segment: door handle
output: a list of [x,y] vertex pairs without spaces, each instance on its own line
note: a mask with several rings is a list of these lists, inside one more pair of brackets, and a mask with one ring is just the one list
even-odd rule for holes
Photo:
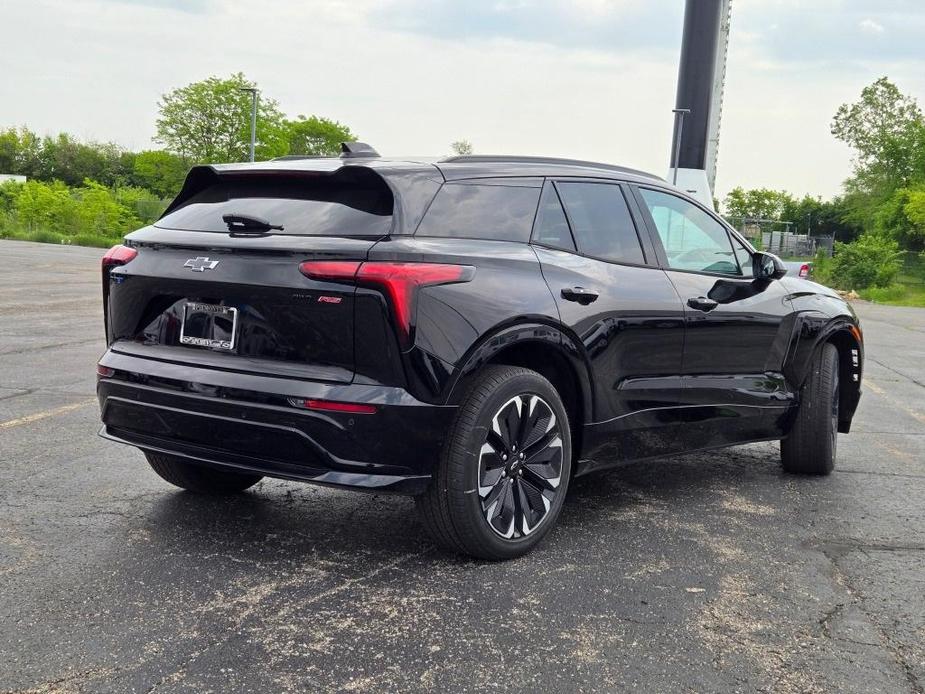
[[563,299],[576,302],[582,305],[587,305],[595,301],[599,296],[598,292],[580,287],[574,287],[570,288],[562,288],[561,295]]
[[718,302],[706,297],[701,296],[688,299],[687,303],[689,307],[705,312],[711,311],[718,306]]

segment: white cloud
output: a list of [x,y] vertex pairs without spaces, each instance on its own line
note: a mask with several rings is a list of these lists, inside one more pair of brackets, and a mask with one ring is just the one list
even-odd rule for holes
[[[440,155],[457,139],[470,139],[479,153],[543,154],[596,159],[647,169],[662,175],[667,171],[679,49],[680,23],[656,32],[653,46],[557,45],[508,37],[459,38],[405,32],[376,22],[382,0],[286,0],[199,2],[197,12],[177,10],[178,1],[16,0],[4,4],[5,44],[0,56],[0,127],[25,124],[42,133],[68,131],[82,138],[114,141],[135,149],[150,147],[160,94],[206,76],[243,71],[289,114],[316,114],[339,119],[384,154]],[[733,14],[719,162],[718,192],[722,195],[735,185],[787,188],[796,193],[834,195],[850,172],[850,152],[830,135],[827,127],[839,103],[856,99],[862,87],[886,73],[912,95],[925,96],[925,73],[922,63],[899,58],[890,63],[858,60],[847,67],[836,60],[794,63],[768,56],[765,36],[749,29],[764,26],[744,3]],[[794,11],[782,3],[773,11],[793,17]],[[593,9],[608,8],[609,3],[586,0]],[[647,6],[632,0],[621,0],[620,7]]]
[[881,35],[885,33],[885,27],[881,24],[870,18],[866,18],[860,21],[858,25],[862,32],[873,35]]

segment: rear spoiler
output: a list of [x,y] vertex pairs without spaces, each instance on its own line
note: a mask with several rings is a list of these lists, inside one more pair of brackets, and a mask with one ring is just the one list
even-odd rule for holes
[[357,160],[328,158],[298,162],[291,160],[276,160],[255,165],[220,164],[216,165],[198,165],[191,168],[178,195],[173,199],[162,214],[161,218],[181,207],[199,193],[226,177],[243,176],[284,176],[290,178],[316,179],[320,177],[343,175],[376,176],[391,192],[394,200],[393,215],[393,234],[412,234],[445,179],[434,165],[399,162],[391,162],[368,166],[365,162],[377,162],[377,158],[368,156]]

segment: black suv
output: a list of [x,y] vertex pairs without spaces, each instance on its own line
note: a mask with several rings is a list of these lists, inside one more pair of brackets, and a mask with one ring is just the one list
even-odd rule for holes
[[466,156],[430,163],[381,159],[368,149],[345,146],[345,156],[194,167],[177,197],[154,225],[135,232],[103,258],[103,291],[108,349],[97,365],[104,437],[139,447],[161,478],[193,492],[227,493],[245,490],[266,475],[354,489],[415,495],[424,526],[444,547],[499,560],[528,552],[554,525],[571,478],[632,460],[780,438],[783,467],[792,472],[823,474],[832,471],[837,432],[848,432],[860,395],[862,336],[853,310],[834,291],[786,274],[777,257],[757,252],[718,216],[660,179],[631,169],[579,161],[525,157]]

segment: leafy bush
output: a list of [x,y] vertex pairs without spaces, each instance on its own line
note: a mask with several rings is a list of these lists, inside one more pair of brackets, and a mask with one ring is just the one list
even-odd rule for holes
[[23,183],[9,182],[0,185],[0,237],[54,243],[70,243],[103,247],[112,245],[129,232],[155,220],[165,208],[166,201],[141,188],[126,186],[112,189],[87,178],[81,187],[70,187],[59,181],[48,183],[32,180]]
[[899,249],[899,245],[895,240],[872,234],[863,234],[858,240],[848,244],[836,243],[835,252],[830,268],[824,268],[823,272],[834,286],[843,289],[865,289],[869,287],[887,287],[892,283],[901,268],[903,252]]
[[828,254],[825,248],[820,247],[813,259],[812,279],[817,282],[824,285],[829,285],[833,284],[831,275],[832,267],[832,259]]

